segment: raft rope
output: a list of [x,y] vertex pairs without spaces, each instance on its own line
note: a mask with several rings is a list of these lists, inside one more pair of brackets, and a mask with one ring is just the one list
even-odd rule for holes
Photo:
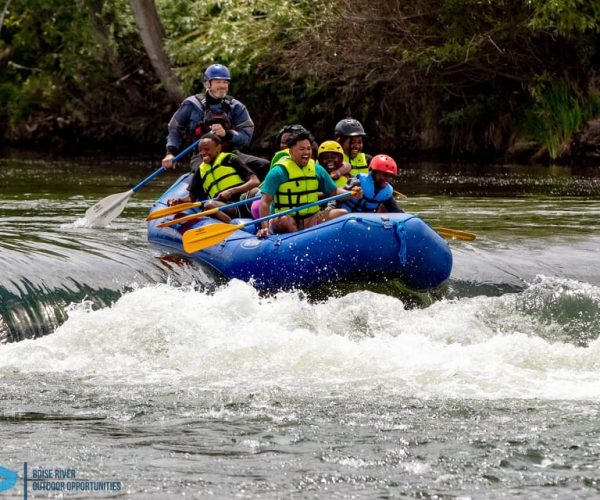
[[404,266],[407,264],[407,234],[405,226],[405,223],[416,216],[412,216],[402,221],[394,221],[395,233],[398,238],[400,248],[398,253],[398,257],[401,265]]

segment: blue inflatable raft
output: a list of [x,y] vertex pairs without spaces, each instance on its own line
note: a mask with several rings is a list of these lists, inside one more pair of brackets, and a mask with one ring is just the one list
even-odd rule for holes
[[[256,227],[252,225],[236,231],[222,242],[188,256],[209,265],[230,279],[236,278],[251,283],[260,290],[269,292],[297,288],[310,288],[325,284],[347,281],[365,281],[369,279],[398,279],[410,290],[427,291],[437,288],[449,278],[452,266],[452,256],[448,243],[419,217],[408,213],[390,214],[374,214],[356,213],[340,217],[314,227],[294,233],[275,235],[260,239],[255,236]],[[186,231],[217,222],[208,216],[182,224],[161,228],[157,227],[160,222],[174,217],[170,217],[148,221],[148,240],[153,245],[174,254],[186,255],[182,245],[182,236]],[[166,208],[168,198],[186,196],[191,174],[184,174],[156,201],[151,211]],[[233,222],[245,222],[251,219],[237,219]],[[181,212],[177,217],[193,212]]]

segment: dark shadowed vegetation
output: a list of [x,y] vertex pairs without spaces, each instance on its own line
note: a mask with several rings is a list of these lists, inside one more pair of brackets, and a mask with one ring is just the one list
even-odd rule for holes
[[[302,122],[323,138],[331,134],[336,120],[351,115],[363,121],[370,136],[370,147],[405,154],[424,153],[458,157],[500,158],[524,148],[536,157],[569,160],[575,150],[570,146],[573,136],[600,113],[600,2],[571,0],[429,0],[398,1],[380,0],[253,0],[245,2],[230,0],[156,0],[157,24],[143,24],[140,17],[153,2],[101,0],[1,0],[0,51],[0,109],[3,139],[14,143],[48,145],[68,150],[80,147],[149,146],[161,150],[169,117],[179,102],[176,96],[201,90],[203,68],[216,61],[229,65],[234,77],[232,92],[247,104],[257,125],[254,146],[269,149],[274,131],[284,123]],[[162,46],[167,67],[156,61]]]

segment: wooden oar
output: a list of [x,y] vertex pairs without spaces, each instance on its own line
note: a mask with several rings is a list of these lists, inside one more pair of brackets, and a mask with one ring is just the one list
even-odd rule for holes
[[[122,212],[131,196],[154,178],[166,170],[165,166],[160,168],[131,189],[126,192],[114,194],[107,197],[101,200],[87,210],[85,214],[85,218],[89,227],[103,227],[108,224]],[[174,163],[183,157],[195,148],[199,142],[199,139],[172,159]]]
[[349,192],[337,195],[280,212],[276,213],[251,221],[245,223],[235,224],[228,224],[220,223],[207,225],[202,227],[186,231],[183,236],[183,248],[188,253],[192,253],[212,246],[222,241],[237,230],[242,229],[247,226],[259,224],[262,222],[276,218],[314,206],[328,203],[332,201],[350,196],[353,194]]
[[432,227],[436,232],[445,238],[450,239],[455,239],[465,241],[471,241],[476,239],[476,235],[475,233],[459,230],[441,227]]
[[168,227],[174,225],[179,224],[193,220],[202,217],[211,215],[219,211],[225,210],[250,203],[254,201],[258,200],[262,197],[258,194],[257,196],[236,202],[229,204],[210,209],[205,211],[192,214],[179,218],[166,221],[161,223],[156,227]]

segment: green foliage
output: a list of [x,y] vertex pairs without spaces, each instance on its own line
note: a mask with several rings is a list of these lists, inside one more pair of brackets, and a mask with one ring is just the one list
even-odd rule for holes
[[308,0],[249,0],[245,1],[233,0],[200,0],[192,2],[165,0],[159,0],[158,5],[169,34],[168,50],[188,91],[194,91],[194,85],[202,82],[202,73],[209,64],[219,62],[227,65],[236,77],[252,74],[254,80],[258,72],[257,69],[266,65],[277,56],[278,48],[302,35],[302,30],[311,24],[312,18],[311,13],[319,11],[320,2]]
[[308,30],[331,10],[330,3],[323,0],[206,0],[190,2],[183,0],[158,0],[157,4],[168,36],[167,46],[171,59],[187,93],[197,93],[203,86],[203,73],[206,67],[215,62],[226,64],[232,72],[232,93],[247,105],[256,124],[255,145],[259,147],[271,147],[271,137],[283,123],[302,123],[312,125],[312,116],[319,106],[330,106],[335,99],[330,90],[303,75],[299,78],[289,78],[285,60],[288,47],[294,47]]
[[576,90],[566,82],[553,80],[544,74],[530,89],[531,101],[525,113],[522,128],[523,135],[534,139],[547,148],[551,159],[555,159],[559,156],[561,145],[573,135],[586,121],[600,113],[600,94],[594,94],[584,97],[578,94]]
[[[325,136],[340,117],[350,115],[362,120],[370,132],[369,145],[376,149],[378,136],[389,142],[403,133],[407,143],[417,137],[427,137],[427,147],[466,151],[492,143],[496,146],[507,125],[545,144],[555,156],[561,143],[586,120],[600,112],[594,83],[600,62],[600,0],[415,0],[408,2],[349,0],[155,0],[167,35],[167,50],[188,94],[202,89],[204,68],[217,61],[229,66],[233,74],[232,93],[246,103],[256,124],[256,137],[269,136],[284,123],[300,122]],[[20,140],[44,136],[104,140],[119,138],[162,144],[168,119],[173,111],[143,48],[128,0],[14,0],[0,32],[0,121],[4,137]]]
[[565,37],[570,37],[588,32],[597,34],[600,29],[600,3],[596,0],[530,0],[529,2],[533,9],[534,13],[529,23],[529,27],[533,30],[546,30]]
[[443,112],[443,116],[440,118],[439,123],[446,125],[456,126],[468,123],[484,122],[492,116],[497,108],[496,96],[483,95],[473,96],[470,102],[454,110]]
[[[48,138],[52,142],[67,140],[71,142],[104,140],[121,135],[143,137],[151,127],[151,116],[147,117],[148,125],[140,129],[140,122],[131,119],[143,101],[148,111],[152,112],[152,88],[144,75],[149,73],[145,56],[127,0],[66,2],[59,0],[30,0],[26,2],[13,2],[0,34],[0,52],[8,56],[0,61],[0,117],[6,125],[5,135],[16,140]],[[147,89],[143,99],[140,90],[142,86]]]

